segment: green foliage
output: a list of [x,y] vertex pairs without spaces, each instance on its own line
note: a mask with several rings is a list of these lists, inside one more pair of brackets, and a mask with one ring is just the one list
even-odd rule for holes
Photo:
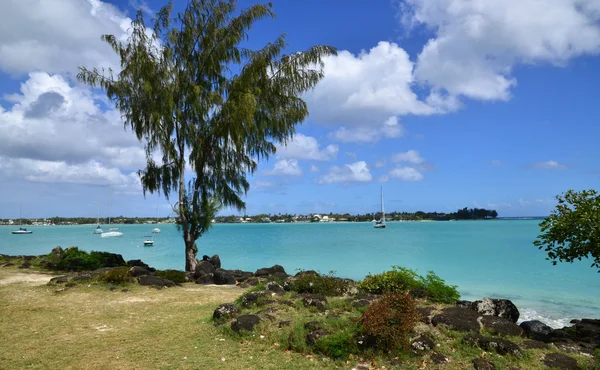
[[344,280],[335,276],[335,272],[331,271],[326,274],[313,273],[313,272],[300,271],[300,273],[296,278],[292,284],[292,290],[301,293],[320,294],[326,296],[342,296],[346,290],[347,284]]
[[[81,69],[77,79],[94,87],[102,88],[120,111],[125,122],[145,145],[147,156],[147,167],[139,172],[144,192],[161,192],[167,197],[173,192],[178,193],[177,214],[186,247],[186,270],[191,271],[195,268],[196,241],[211,225],[210,221],[216,207],[233,207],[241,210],[246,206],[241,197],[250,188],[246,176],[257,169],[256,160],[267,158],[276,151],[275,143],[285,143],[295,133],[295,125],[303,121],[308,114],[307,104],[299,97],[314,87],[323,76],[322,58],[336,53],[335,49],[327,46],[315,46],[303,52],[283,55],[286,44],[284,36],[280,36],[260,49],[254,50],[244,47],[252,25],[258,20],[274,17],[271,4],[255,4],[241,11],[236,8],[236,0],[189,0],[184,11],[174,16],[172,3],[167,4],[157,13],[153,27],[147,27],[141,9],[132,23],[130,36],[125,43],[112,34],[102,37],[120,57],[122,69],[116,77],[112,71]],[[186,186],[184,176],[188,164],[195,174]],[[152,157],[157,150],[162,154],[161,161],[155,162]]]
[[377,338],[378,346],[383,349],[388,350],[399,348],[408,348],[409,344],[409,334],[418,321],[420,316],[417,310],[414,299],[408,293],[393,293],[384,295],[383,297],[370,305],[361,318],[362,324],[365,332]]
[[397,266],[392,266],[392,270],[379,274],[373,275],[369,274],[358,284],[359,290],[369,293],[380,294],[410,292],[416,297],[425,298],[433,302],[448,303],[455,303],[460,297],[456,285],[447,285],[443,279],[436,275],[433,271],[429,271],[425,277],[419,276],[414,270]]
[[155,270],[154,275],[170,280],[177,284],[181,284],[185,283],[185,279],[186,273],[183,271],[169,269],[167,270]]
[[114,268],[110,270],[99,275],[99,280],[107,283],[114,284],[123,284],[128,283],[132,281],[132,277],[128,275],[129,267],[117,267],[119,268]]
[[59,255],[52,253],[48,254],[42,262],[41,265],[54,270],[71,271],[89,271],[104,267],[116,267],[124,265],[122,258],[116,258],[116,255],[106,252],[101,252],[93,251],[89,253],[85,251],[80,250],[76,247],[71,247],[66,249]]
[[585,258],[592,259],[591,267],[595,267],[600,271],[600,195],[594,190],[586,190],[579,192],[570,190],[565,193],[556,197],[558,204],[549,217],[540,223],[541,233],[534,242],[535,246],[547,252],[549,260],[555,265],[559,262],[571,262]]
[[356,327],[348,327],[340,331],[335,332],[320,339],[316,342],[314,350],[334,359],[347,359],[349,355],[358,353],[358,346],[355,338],[358,331]]

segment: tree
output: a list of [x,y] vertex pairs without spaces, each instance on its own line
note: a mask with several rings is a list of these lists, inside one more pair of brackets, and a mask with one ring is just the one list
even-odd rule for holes
[[[147,166],[139,172],[144,192],[164,194],[168,198],[173,191],[179,197],[175,207],[186,250],[186,271],[193,271],[196,265],[197,239],[210,227],[212,219],[220,207],[229,206],[240,210],[246,207],[240,196],[249,190],[247,174],[255,171],[258,161],[276,152],[274,143],[285,143],[295,133],[295,125],[303,121],[308,113],[307,106],[300,96],[314,87],[322,77],[323,57],[337,53],[333,47],[315,46],[305,51],[286,55],[282,54],[286,44],[283,34],[261,49],[254,50],[242,46],[252,25],[260,19],[274,17],[271,4],[256,4],[236,14],[236,0],[189,0],[185,10],[172,19],[172,3],[167,4],[157,14],[152,29],[147,28],[140,10],[132,24],[130,37],[124,43],[112,35],[101,36],[121,58],[121,71],[115,76],[114,71],[81,68],[77,79],[94,87],[102,88],[121,113],[125,122],[145,145]],[[186,185],[186,166],[190,167],[193,175]],[[160,161],[153,161],[155,151],[163,155]]]
[[592,259],[592,267],[598,268],[600,273],[600,195],[594,190],[586,190],[579,192],[570,190],[565,193],[556,197],[558,204],[549,217],[540,223],[541,233],[534,242],[534,245],[548,253],[548,258],[554,266],[559,262],[570,262],[588,257]]

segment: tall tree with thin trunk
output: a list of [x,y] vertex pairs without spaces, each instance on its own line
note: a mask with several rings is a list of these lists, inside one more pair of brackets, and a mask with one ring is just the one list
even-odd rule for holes
[[[195,271],[197,250],[196,241],[210,227],[212,219],[220,207],[234,207],[240,210],[246,206],[241,197],[250,188],[246,176],[255,171],[258,161],[276,152],[275,143],[284,143],[294,135],[296,125],[302,122],[308,114],[307,106],[300,96],[314,87],[323,76],[323,58],[337,53],[333,47],[315,46],[305,51],[284,55],[285,35],[280,36],[260,49],[249,49],[243,45],[253,24],[260,19],[274,17],[271,4],[258,4],[236,13],[236,0],[190,0],[185,10],[173,17],[171,3],[164,6],[156,16],[151,29],[147,27],[140,10],[132,24],[130,37],[124,42],[112,35],[101,36],[121,58],[121,71],[80,68],[79,80],[92,86],[102,88],[120,111],[125,123],[146,146],[147,167],[139,172],[144,192],[164,194],[168,198],[173,192],[179,196],[175,208],[185,244],[186,271]],[[162,155],[160,162],[152,159],[156,152]]]

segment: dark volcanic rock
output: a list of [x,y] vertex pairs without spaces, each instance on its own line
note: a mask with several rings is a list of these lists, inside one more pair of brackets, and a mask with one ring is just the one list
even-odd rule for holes
[[496,316],[506,318],[516,323],[520,315],[520,314],[517,308],[510,300],[502,299],[494,299],[486,298],[480,301],[474,301],[471,305],[471,309],[478,312],[483,315]]
[[254,275],[258,277],[264,277],[270,275],[272,275],[278,272],[282,273],[286,273],[283,267],[279,265],[275,265],[269,268],[262,268],[257,270]]
[[479,347],[485,350],[491,351],[495,351],[499,354],[504,355],[509,354],[519,356],[523,354],[523,352],[520,347],[516,344],[508,340],[500,338],[486,337],[476,333],[472,333],[465,336],[463,340],[470,345]]
[[274,280],[282,282],[284,282],[290,275],[284,272],[279,272],[279,271],[270,275],[270,277]]
[[307,334],[306,339],[307,344],[310,346],[314,346],[319,339],[329,334],[330,333],[323,329],[317,329]]
[[151,275],[143,275],[138,277],[138,283],[143,286],[152,286],[158,288],[168,287],[172,287],[176,285],[173,281],[159,277]]
[[258,316],[254,315],[242,315],[232,321],[231,325],[231,329],[235,332],[239,333],[241,331],[253,331],[255,327],[261,320]]
[[275,293],[275,295],[280,296],[285,294],[285,291],[283,287],[277,283],[275,282],[270,282],[265,285],[265,289],[271,292]]
[[213,265],[215,269],[217,269],[221,268],[221,261],[219,256],[215,254],[211,258],[210,256],[209,262]]
[[215,283],[214,278],[214,274],[212,273],[202,273],[196,278],[195,282],[198,284],[208,285],[209,284],[213,284]]
[[245,281],[250,278],[252,278],[254,274],[251,272],[244,271],[240,270],[224,270],[232,275],[238,283],[240,283]]
[[150,275],[150,271],[149,271],[145,268],[138,266],[132,266],[128,271],[128,275],[134,277],[138,277],[144,275]]
[[562,370],[578,370],[580,369],[578,365],[576,360],[566,355],[557,353],[552,353],[546,355],[542,361],[542,363],[548,367],[561,369]]
[[352,307],[367,307],[371,305],[372,301],[365,299],[350,299]]
[[550,335],[553,330],[552,328],[538,320],[533,320],[529,321],[521,322],[520,326],[525,332],[528,337],[537,340],[545,342],[550,342]]
[[226,303],[218,306],[215,310],[213,314],[213,318],[218,320],[219,319],[226,319],[231,318],[235,316],[241,312],[241,309],[234,304],[230,303]]
[[64,252],[64,250],[59,246],[58,246],[53,249],[52,248],[51,254],[58,255],[56,256],[61,256]]
[[265,302],[264,301],[269,295],[270,294],[266,291],[255,291],[244,294],[242,297],[242,307],[258,306]]
[[218,285],[232,285],[236,284],[236,280],[235,280],[234,276],[225,270],[221,269],[217,269],[214,273],[213,275],[214,279],[214,283]]
[[484,328],[488,329],[493,333],[498,335],[513,336],[525,336],[525,333],[523,329],[510,320],[506,318],[495,316],[483,316],[481,319],[481,323],[483,324]]
[[471,301],[464,300],[460,300],[456,302],[456,306],[458,307],[465,308],[470,308],[472,303]]
[[472,362],[474,369],[481,370],[495,370],[496,368],[494,364],[490,361],[486,359],[480,358],[476,358],[478,359],[473,359]]
[[327,300],[324,296],[320,295],[306,294],[302,300],[304,306],[309,307],[315,307],[321,311],[325,311],[327,307]]
[[377,339],[375,336],[364,333],[358,333],[355,338],[355,340],[359,349],[362,350],[372,349],[376,347],[377,345]]
[[249,277],[251,278],[248,278],[240,284],[240,287],[245,288],[252,286],[255,286],[266,280],[263,278],[253,277]]
[[444,355],[436,352],[436,353],[431,354],[430,358],[433,363],[436,364],[445,364],[450,362],[450,359]]
[[137,260],[129,260],[126,262],[127,266],[134,267],[136,266],[139,267],[143,268],[149,271],[150,272],[155,272],[156,270],[145,263],[141,260],[139,259],[135,259]]
[[421,335],[415,339],[411,342],[411,349],[414,351],[418,353],[422,352],[429,351],[435,348],[435,344],[431,338],[425,335]]
[[216,268],[212,265],[212,263],[208,261],[202,260],[201,262],[200,260],[196,266],[195,273],[195,277],[196,279],[205,274],[209,274],[210,273],[214,274],[216,272]]
[[479,332],[480,326],[478,319],[479,315],[475,311],[468,309],[457,307],[449,307],[442,310],[442,312],[432,317],[431,321],[434,326],[438,326],[440,324],[444,324],[455,330],[464,332],[473,331]]
[[436,310],[437,309],[433,306],[428,306],[424,307],[420,307],[416,309],[420,314],[422,318],[421,321],[427,324],[431,324],[431,320],[432,312]]
[[534,340],[526,340],[522,342],[522,347],[526,349],[546,349],[550,348],[548,344],[540,341]]

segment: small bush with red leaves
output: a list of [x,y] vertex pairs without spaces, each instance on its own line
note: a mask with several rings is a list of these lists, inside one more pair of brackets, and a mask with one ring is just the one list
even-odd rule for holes
[[419,316],[414,299],[407,293],[394,293],[385,295],[377,301],[370,305],[363,315],[361,319],[364,331],[368,334],[377,338],[377,343],[381,350],[391,350],[399,348],[408,348],[409,344],[409,334],[419,320]]

